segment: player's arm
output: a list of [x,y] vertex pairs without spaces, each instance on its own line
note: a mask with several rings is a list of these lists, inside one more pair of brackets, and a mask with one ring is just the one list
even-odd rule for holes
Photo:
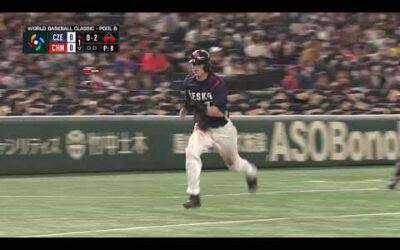
[[180,109],[179,114],[179,116],[182,118],[186,116],[187,112],[188,112],[184,106]]
[[[208,116],[215,117],[223,117],[225,116],[223,112],[222,113],[219,107],[213,105],[213,103],[209,102],[197,101],[193,101],[186,107],[189,108],[193,109],[197,112],[201,114],[204,114]],[[184,115],[185,110],[184,109],[186,108],[182,108],[180,114]]]
[[208,106],[207,109],[206,114],[207,116],[216,117],[223,117],[226,115],[216,106]]
[[224,117],[225,115],[227,102],[226,89],[224,82],[221,79],[215,86],[212,90],[211,93],[213,100],[207,107],[206,111],[206,115],[213,117]]
[[[189,95],[187,91],[185,89],[185,100],[183,104],[181,106],[180,113],[179,111],[179,115],[182,119],[188,112],[191,112],[193,108],[191,104],[191,100]],[[186,78],[184,82],[184,83],[186,87]]]
[[181,118],[185,117],[188,112],[189,112],[190,108],[188,105],[187,96],[185,101],[181,106],[181,108],[179,112],[179,115]]

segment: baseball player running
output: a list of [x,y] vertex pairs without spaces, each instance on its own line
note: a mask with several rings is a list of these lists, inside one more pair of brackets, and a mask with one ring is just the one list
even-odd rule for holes
[[179,112],[182,119],[189,112],[193,112],[194,116],[194,128],[189,140],[186,150],[186,162],[187,192],[190,198],[182,205],[187,209],[200,207],[200,177],[202,165],[200,155],[207,149],[213,146],[217,149],[220,155],[229,169],[235,171],[244,173],[246,177],[248,187],[250,192],[255,192],[257,189],[257,167],[253,164],[239,156],[237,141],[237,130],[229,118],[229,114],[227,110],[227,92],[223,80],[212,72],[209,53],[204,50],[197,50],[192,53],[189,63],[192,65],[193,74],[189,74],[184,81],[186,97],[185,103]]
[[390,179],[388,184],[387,187],[392,190],[396,189],[396,186],[400,179],[400,160],[397,160],[395,164],[395,170],[393,174]]

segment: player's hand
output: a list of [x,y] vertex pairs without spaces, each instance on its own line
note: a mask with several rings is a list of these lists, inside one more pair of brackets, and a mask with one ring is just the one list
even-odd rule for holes
[[200,101],[194,101],[193,104],[194,109],[200,113],[205,114],[207,110],[207,107],[210,105],[209,102],[205,103]]
[[187,112],[188,111],[184,108],[181,108],[179,114],[180,118],[182,119],[186,116]]

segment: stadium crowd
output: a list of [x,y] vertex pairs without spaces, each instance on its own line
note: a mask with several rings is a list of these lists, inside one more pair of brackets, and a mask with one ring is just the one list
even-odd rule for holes
[[[271,69],[282,71],[279,77],[268,83],[258,91],[246,91],[246,82],[243,83],[242,91],[232,91],[230,97],[232,113],[245,114],[329,114],[398,113],[398,91],[400,84],[400,15],[396,13],[2,13],[0,17],[0,92],[0,115],[131,114],[177,114],[181,94],[172,87],[182,81],[184,74],[190,70],[187,60],[189,53],[198,48],[208,49],[211,54],[214,72],[229,77],[269,73]],[[120,37],[120,52],[113,54],[23,54],[21,40],[25,26],[34,24],[54,25],[77,24],[116,24],[121,26]]]

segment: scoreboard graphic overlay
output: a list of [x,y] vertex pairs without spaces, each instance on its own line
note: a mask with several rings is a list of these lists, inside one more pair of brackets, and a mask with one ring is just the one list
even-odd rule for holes
[[60,26],[39,25],[37,26],[27,26],[25,31],[23,34],[23,52],[26,53],[54,54],[79,53],[113,53],[119,51],[119,26],[84,26],[80,25]]

